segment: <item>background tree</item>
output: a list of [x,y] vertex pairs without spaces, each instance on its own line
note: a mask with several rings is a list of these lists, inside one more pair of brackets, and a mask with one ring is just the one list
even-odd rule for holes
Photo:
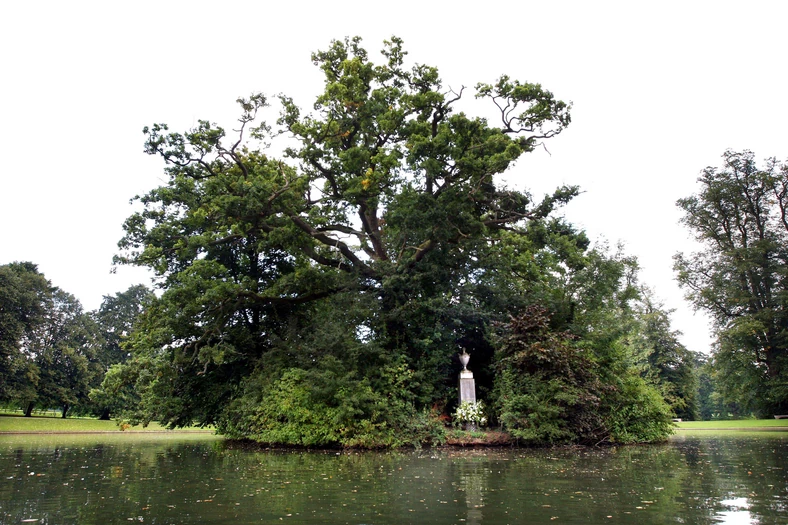
[[0,400],[17,404],[23,408],[25,415],[30,416],[35,408],[60,407],[64,418],[74,406],[81,410],[87,410],[88,390],[100,382],[103,372],[96,358],[103,341],[97,325],[91,315],[83,312],[81,304],[75,297],[52,285],[37,269],[35,263],[23,262],[0,266],[0,369]]
[[714,319],[718,338],[713,359],[719,373],[719,386],[725,397],[765,416],[788,410],[788,390],[786,380],[786,358],[788,317],[786,313],[788,262],[788,166],[768,158],[762,168],[758,168],[752,152],[726,151],[722,168],[705,168],[698,180],[701,186],[698,194],[678,201],[678,206],[685,212],[682,221],[704,247],[702,251],[687,256],[678,253],[674,258],[679,281],[696,307],[708,311]]
[[[104,380],[104,374],[108,373],[114,365],[125,363],[130,357],[129,351],[123,347],[125,342],[132,332],[133,326],[144,310],[155,299],[152,291],[143,285],[135,285],[112,296],[105,296],[100,307],[93,315],[101,334],[103,343],[96,353],[97,364],[103,372],[100,383]],[[111,414],[135,402],[133,393],[125,390],[111,378],[106,385],[113,385],[108,391],[96,383],[90,393],[90,399],[95,405],[92,410],[103,420],[110,420]],[[112,377],[116,377],[117,372],[113,372]]]
[[99,359],[102,365],[106,369],[113,364],[126,362],[130,353],[122,348],[123,341],[129,336],[136,321],[154,297],[153,292],[144,285],[139,284],[129,287],[125,292],[119,292],[112,296],[104,296],[102,303],[94,316],[101,329],[105,343]]
[[670,312],[665,309],[653,299],[650,291],[643,289],[637,315],[642,325],[639,330],[644,373],[645,377],[659,388],[662,395],[673,411],[676,417],[686,420],[695,420],[700,418],[698,402],[698,379],[697,364],[698,354],[687,349],[679,340],[680,332],[671,329],[669,316]]
[[749,412],[736,402],[726,399],[719,387],[719,378],[720,372],[716,370],[713,360],[700,353],[696,362],[699,386],[698,391],[698,400],[700,417],[704,420],[721,419],[737,419],[748,416]]
[[35,385],[35,394],[27,403],[25,413],[29,416],[35,406],[44,408],[61,407],[63,419],[67,416],[71,408],[88,404],[88,394],[91,387],[97,384],[104,372],[96,359],[96,355],[103,343],[98,326],[90,315],[83,312],[81,304],[74,296],[57,288],[53,288],[42,320],[32,332],[25,342],[25,349],[29,359],[33,360],[38,370],[38,379]]
[[38,270],[35,264],[28,262],[16,262],[0,266],[0,400],[6,402],[28,399],[34,397],[34,386],[38,379],[38,369],[27,353],[24,344],[43,319],[51,289],[50,283]]

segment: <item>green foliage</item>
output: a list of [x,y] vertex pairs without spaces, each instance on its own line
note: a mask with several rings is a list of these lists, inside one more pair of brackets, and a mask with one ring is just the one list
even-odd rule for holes
[[133,285],[123,292],[119,292],[113,296],[104,296],[102,303],[95,315],[97,322],[100,326],[105,340],[105,346],[100,357],[103,366],[107,368],[113,364],[125,362],[130,354],[122,348],[122,344],[131,332],[135,322],[154,297],[153,292],[143,285]]
[[131,333],[135,323],[144,310],[154,299],[153,293],[143,285],[134,285],[124,292],[118,293],[114,296],[105,296],[100,307],[94,316],[103,337],[103,343],[97,352],[96,359],[105,374],[101,384],[92,389],[89,394],[92,404],[92,411],[102,419],[109,419],[112,413],[117,413],[125,407],[133,407],[138,401],[138,397],[134,395],[131,385],[121,380],[123,373],[122,369],[116,365],[127,362],[130,354],[123,346]]
[[752,152],[727,151],[723,156],[724,164],[721,169],[708,167],[698,179],[701,186],[698,194],[678,201],[678,206],[685,212],[682,221],[703,246],[703,250],[688,256],[677,254],[674,261],[678,279],[697,308],[707,310],[715,320],[718,338],[714,353],[714,364],[718,371],[720,393],[728,400],[763,415],[785,412],[788,407],[788,392],[785,367],[788,356],[788,341],[785,329],[788,293],[788,226],[785,220],[788,203],[788,165],[767,158],[763,169],[757,166]]
[[[261,442],[308,446],[325,446],[339,443],[345,428],[344,424],[351,422],[359,411],[358,402],[370,401],[370,389],[360,382],[353,382],[345,378],[339,378],[331,371],[313,371],[309,373],[301,369],[287,369],[279,379],[267,385],[253,382],[253,388],[259,388],[262,395],[249,406],[230,411],[230,417],[241,423],[225,434],[229,436],[249,437]],[[238,427],[244,428],[241,433]]]
[[65,418],[70,409],[86,410],[88,390],[99,383],[102,371],[95,357],[104,341],[92,316],[83,312],[81,305],[75,297],[52,285],[37,269],[36,265],[26,262],[0,266],[0,383],[0,400],[13,402],[22,407],[29,416],[35,407],[60,407]]
[[496,395],[500,421],[513,436],[528,444],[549,445],[567,443],[599,444],[605,442],[625,443],[663,441],[671,432],[670,422],[671,411],[657,390],[647,384],[635,369],[622,362],[610,363],[611,354],[596,355],[583,347],[572,334],[552,331],[549,326],[551,317],[544,308],[532,305],[502,328],[498,345],[500,373],[496,385]]
[[107,368],[100,385],[92,389],[89,393],[89,397],[93,405],[98,408],[100,419],[110,419],[104,416],[104,412],[116,415],[125,414],[127,418],[140,421],[144,418],[135,417],[131,415],[139,405],[140,399],[135,387],[136,383],[135,369],[131,367],[125,367],[119,362]]
[[[569,106],[539,86],[503,78],[494,85],[479,84],[476,94],[501,112],[502,126],[454,110],[464,93],[444,90],[435,67],[405,65],[401,39],[385,41],[382,64],[373,63],[357,38],[333,42],[328,49],[312,55],[326,82],[311,114],[304,114],[292,99],[282,95],[277,129],[259,120],[269,104],[262,94],[239,100],[242,110],[239,139],[228,141],[225,130],[203,120],[189,133],[171,133],[163,123],[146,128],[146,150],[167,162],[168,183],[138,198],[145,209],[127,219],[118,262],[148,266],[157,273],[163,292],[127,342],[136,357],[112,375],[131,381],[140,397],[136,419],[160,418],[169,425],[225,422],[228,410],[250,419],[248,428],[241,422],[224,423],[229,433],[291,443],[396,444],[435,432],[425,410],[448,399],[453,389],[451,358],[460,344],[483,342],[489,315],[478,308],[477,283],[511,231],[525,233],[528,223],[546,220],[551,212],[577,194],[577,188],[565,187],[535,203],[528,194],[501,187],[494,179],[542,141],[559,133],[570,123]],[[283,160],[268,158],[259,145],[285,132],[294,139]],[[391,383],[393,368],[409,379],[403,388]],[[332,319],[328,309],[349,313]],[[320,385],[322,395],[317,397],[309,389]],[[274,413],[287,414],[272,424]],[[316,364],[340,363],[323,369]]]
[[[570,124],[569,106],[538,85],[505,78],[476,87],[476,97],[490,103],[500,118],[490,121],[455,110],[466,93],[445,89],[434,66],[407,65],[401,40],[385,41],[382,63],[373,63],[358,38],[336,41],[312,57],[324,76],[323,90],[307,115],[290,97],[280,96],[281,111],[275,126],[261,121],[269,102],[260,94],[242,100],[238,136],[230,140],[225,130],[204,120],[187,133],[171,133],[163,123],[146,128],[146,151],[166,161],[167,182],[138,198],[143,209],[127,219],[117,262],[153,268],[163,293],[151,302],[122,346],[134,358],[111,368],[102,389],[129,402],[120,415],[134,421],[159,420],[169,426],[216,424],[228,436],[304,446],[390,446],[442,441],[446,434],[432,410],[451,411],[456,398],[457,350],[472,351],[480,399],[495,401],[490,415],[530,442],[587,442],[659,439],[664,404],[640,375],[637,356],[648,354],[637,335],[643,324],[630,304],[638,298],[635,259],[590,248],[587,236],[551,214],[579,193],[576,187],[561,187],[542,199],[503,186],[498,179],[522,156]],[[493,325],[512,316],[527,324],[514,336],[491,337]],[[291,138],[282,160],[269,157],[263,147],[285,133]],[[644,403],[610,420],[613,404]],[[643,422],[653,416],[654,428]]]
[[359,377],[355,371],[347,371],[341,362],[328,357],[312,369],[288,368],[272,377],[271,371],[256,373],[244,384],[244,394],[231,405],[225,418],[219,423],[219,430],[230,438],[249,438],[260,442],[303,446],[390,447],[443,442],[445,432],[441,423],[428,412],[416,410],[403,394],[407,392],[409,375],[403,366],[384,368],[377,377]]
[[630,373],[618,378],[615,389],[610,389],[604,401],[606,406],[604,410],[609,428],[609,440],[614,443],[620,443],[624,444],[665,441],[673,432],[673,426],[671,420],[673,414],[671,408],[660,394],[658,390],[649,385],[637,374]]
[[665,311],[660,305],[655,304],[649,293],[644,291],[638,314],[641,323],[639,344],[644,354],[641,362],[644,377],[657,387],[677,418],[685,420],[694,420],[699,418],[697,361],[700,355],[689,351],[678,340],[680,333],[670,329],[669,311]]
[[38,379],[38,370],[32,360],[26,358],[23,349],[26,339],[30,337],[43,318],[51,288],[50,284],[32,262],[16,262],[0,266],[0,401],[22,401],[33,398],[35,394],[34,386]]
[[727,399],[720,390],[718,377],[719,373],[712,360],[704,356],[698,356],[697,360],[698,380],[699,385],[698,395],[700,418],[705,421],[716,420],[737,419],[748,416],[749,412],[743,409],[743,407],[731,399]]
[[580,441],[591,443],[602,441],[606,438],[606,429],[599,409],[604,387],[594,369],[594,363],[571,343],[573,338],[570,334],[551,331],[549,327],[549,313],[541,307],[532,306],[519,316],[514,318],[503,328],[498,348],[498,364],[500,371],[496,391],[501,423],[518,439],[531,444],[551,444]]
[[38,371],[35,396],[27,401],[29,407],[33,405],[45,407],[57,406],[62,408],[64,418],[72,407],[88,404],[88,395],[90,388],[97,385],[103,373],[96,356],[103,342],[98,326],[89,314],[83,313],[81,305],[75,297],[55,287],[47,304],[47,310],[41,323],[26,342],[26,351],[34,361]]

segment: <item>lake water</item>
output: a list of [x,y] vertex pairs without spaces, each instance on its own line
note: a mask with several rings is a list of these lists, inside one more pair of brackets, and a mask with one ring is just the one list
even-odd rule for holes
[[508,524],[538,523],[645,524],[677,523],[769,524],[788,523],[788,433],[731,433],[720,436],[682,432],[667,444],[597,449],[501,450],[454,449],[381,452],[251,450],[229,447],[214,436],[173,434],[141,435],[0,435],[0,523],[81,524],[143,523],[164,524],[313,523],[356,524]]

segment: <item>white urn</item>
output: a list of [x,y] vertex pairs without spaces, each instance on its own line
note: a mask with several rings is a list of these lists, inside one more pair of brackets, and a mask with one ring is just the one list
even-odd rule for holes
[[463,370],[467,370],[467,365],[469,361],[470,357],[470,355],[466,353],[468,352],[463,351],[463,353],[459,355],[459,359],[463,367]]

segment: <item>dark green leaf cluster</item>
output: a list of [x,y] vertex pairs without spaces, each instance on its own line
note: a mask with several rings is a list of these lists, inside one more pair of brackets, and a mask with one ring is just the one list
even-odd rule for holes
[[549,445],[567,443],[598,445],[602,443],[625,443],[664,440],[670,432],[670,411],[661,396],[630,368],[604,368],[598,357],[576,343],[576,337],[567,332],[557,332],[550,327],[550,314],[542,307],[532,305],[500,329],[497,365],[500,369],[495,391],[501,421],[515,437],[528,444]]

